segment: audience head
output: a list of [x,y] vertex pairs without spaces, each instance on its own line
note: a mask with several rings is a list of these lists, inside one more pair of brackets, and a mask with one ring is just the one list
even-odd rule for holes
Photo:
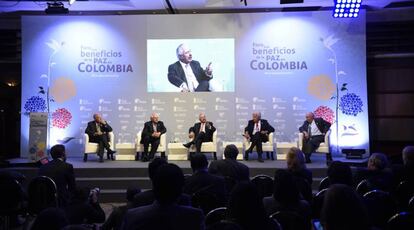
[[177,47],[176,52],[177,58],[182,62],[186,64],[190,63],[192,60],[192,56],[191,49],[185,44],[181,44]]
[[159,114],[155,113],[156,112],[153,112],[150,117],[150,120],[155,123],[157,123],[159,120]]
[[309,113],[306,113],[305,117],[307,122],[309,123],[313,122],[314,118],[314,114],[311,112],[307,112]]
[[346,184],[344,185],[352,186],[353,182],[353,178],[352,173],[350,166],[340,161],[333,161],[329,166],[327,172],[330,184]]
[[267,219],[264,208],[262,200],[255,185],[250,182],[241,182],[236,184],[232,191],[228,202],[227,213],[229,219],[241,225],[243,229],[261,229],[262,225]]
[[194,172],[207,169],[208,165],[208,162],[207,158],[204,154],[200,153],[195,153],[191,158],[191,167],[193,171]]
[[138,188],[134,186],[130,186],[130,188],[129,186],[126,193],[126,197],[127,201],[132,202],[133,202],[134,196],[137,194],[141,192],[142,191]]
[[413,167],[414,165],[414,146],[407,146],[403,149],[402,153],[403,163],[404,165]]
[[280,169],[275,172],[274,181],[274,185],[273,196],[275,200],[285,204],[288,204],[298,202],[300,199],[300,193],[296,185],[294,177],[291,172],[287,171],[289,170]]
[[374,153],[369,157],[368,164],[368,169],[371,170],[376,170],[381,171],[387,167],[388,167],[388,160],[385,154],[381,153]]
[[182,171],[177,165],[173,164],[167,164],[160,166],[156,172],[152,181],[154,194],[157,201],[161,204],[171,204],[175,202],[182,193],[182,189],[184,185],[184,176]]
[[346,185],[340,184],[336,184],[331,186],[330,186],[324,197],[323,207],[321,213],[321,222],[325,229],[332,230],[365,229],[363,230],[369,229],[368,218],[367,213],[362,201],[355,191],[350,187]]
[[46,229],[51,230],[59,230],[63,228],[69,224],[69,222],[67,218],[66,217],[65,212],[60,209],[56,208],[47,208],[39,213],[34,222],[31,229],[34,230],[42,230]]
[[287,154],[287,168],[292,171],[298,171],[306,168],[305,161],[304,153],[298,148],[296,147],[292,147]]
[[239,151],[238,148],[233,144],[229,144],[231,145],[227,145],[224,150],[224,155],[226,159],[231,159],[236,160],[237,158],[238,153],[239,155]]
[[149,163],[148,168],[148,173],[151,180],[153,180],[155,174],[157,170],[160,166],[168,164],[166,160],[163,158],[156,157]]
[[252,115],[252,119],[254,123],[257,123],[261,118],[261,113],[259,112],[253,112]]
[[50,153],[53,159],[57,159],[60,158],[65,159],[66,157],[65,150],[65,146],[60,144],[56,144],[58,145],[55,145],[51,148]]

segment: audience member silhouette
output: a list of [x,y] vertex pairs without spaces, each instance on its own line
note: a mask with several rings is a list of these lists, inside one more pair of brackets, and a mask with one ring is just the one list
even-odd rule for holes
[[321,213],[321,222],[324,228],[328,230],[347,230],[351,229],[356,230],[365,230],[369,229],[368,216],[365,208],[361,199],[355,191],[349,186],[342,184],[335,184],[330,186],[328,190],[325,195],[323,206]]
[[122,229],[128,230],[135,229],[135,230],[142,229],[165,229],[178,230],[187,229],[189,230],[204,229],[204,217],[201,210],[190,207],[177,205],[177,201],[180,196],[181,195],[184,183],[184,176],[181,169],[177,165],[171,164],[167,164],[159,167],[154,176],[153,177],[153,190],[156,200],[153,204],[128,210],[124,220]]
[[65,209],[66,215],[68,219],[70,224],[78,224],[103,223],[105,220],[105,214],[98,201],[99,194],[95,189],[91,191],[87,188],[78,188],[75,190],[75,194],[71,202]]
[[330,184],[344,184],[350,186],[354,185],[353,184],[353,177],[352,172],[350,166],[340,161],[333,161],[329,166],[327,172],[328,179]]

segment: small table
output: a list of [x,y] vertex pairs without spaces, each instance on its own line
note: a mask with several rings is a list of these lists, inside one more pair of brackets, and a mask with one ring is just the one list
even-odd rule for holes
[[136,150],[135,143],[118,143],[114,145],[117,152],[116,155],[116,160],[135,160]]
[[277,155],[277,159],[280,160],[286,160],[286,158],[287,154],[290,149],[290,148],[294,147],[298,147],[298,146],[297,142],[276,142]]
[[168,160],[185,160],[185,162],[188,158],[188,149],[182,145],[184,144],[182,143],[168,143],[167,147],[169,152],[168,153]]
[[[223,144],[223,152],[224,150],[227,145],[234,144],[237,148],[239,151],[239,153],[237,157],[237,160],[243,160],[243,142],[230,142],[224,141]],[[225,159],[224,152],[223,154],[223,159]]]

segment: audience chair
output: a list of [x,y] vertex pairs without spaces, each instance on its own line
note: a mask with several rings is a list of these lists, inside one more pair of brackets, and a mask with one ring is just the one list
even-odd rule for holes
[[[88,156],[88,154],[97,154],[98,150],[98,145],[97,143],[89,142],[89,135],[85,133],[84,136],[84,142],[83,140],[84,146],[84,160],[86,163]],[[109,144],[111,148],[114,148],[114,141],[115,139],[113,131],[108,133],[109,140]]]
[[279,223],[283,230],[310,230],[310,223],[306,223],[307,221],[302,216],[295,212],[287,211],[278,211],[270,216],[270,218],[275,219],[276,219],[278,223]]
[[192,193],[191,199],[191,203],[193,207],[203,210],[204,214],[208,213],[212,210],[221,207],[226,204],[220,203],[216,195],[209,192],[205,192],[201,191],[193,194]]
[[388,221],[385,229],[388,230],[397,230],[395,229],[402,230],[410,230],[414,229],[414,214],[407,212],[400,212],[391,217]]
[[388,220],[395,214],[397,210],[396,203],[390,194],[386,192],[379,190],[373,190],[368,192],[363,196],[363,200],[367,209],[369,217],[373,226],[382,229],[386,226]]
[[356,188],[356,192],[362,196],[371,190],[373,190],[370,185],[368,181],[369,180],[363,179],[365,180],[360,181],[357,186]]
[[271,196],[273,193],[273,178],[269,176],[265,175],[256,175],[251,181],[252,183],[256,185],[258,192],[259,196],[262,198],[269,196]]
[[329,188],[330,184],[329,178],[327,177],[326,177],[322,179],[319,184],[318,191],[322,191],[321,190]]
[[405,210],[411,197],[413,196],[414,192],[414,188],[413,184],[407,181],[401,181],[395,190],[395,196],[399,205],[400,209]]
[[408,211],[412,213],[414,213],[414,196],[409,200],[408,207]]
[[324,189],[320,191],[315,195],[315,196],[312,203],[311,202],[312,214],[312,219],[320,219],[320,214],[323,206],[324,196],[328,189]]
[[57,192],[56,184],[51,178],[44,176],[38,176],[33,179],[29,184],[28,189],[28,208],[29,214],[36,215],[46,208],[51,207],[58,207]]
[[0,216],[1,222],[0,229],[10,229],[10,218],[22,212],[23,208],[23,190],[19,182],[12,178],[5,176],[0,176]]
[[221,208],[217,208],[213,210],[212,210],[206,215],[205,222],[206,227],[210,226],[221,221],[225,219],[226,217],[227,208],[225,207],[219,207]]

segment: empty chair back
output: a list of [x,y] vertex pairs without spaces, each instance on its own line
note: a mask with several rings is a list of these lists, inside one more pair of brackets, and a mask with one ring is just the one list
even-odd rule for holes
[[58,207],[57,198],[57,190],[56,185],[52,179],[48,177],[44,176],[38,176],[31,181],[28,187],[28,196],[29,200],[28,205],[28,210],[30,214],[38,214],[43,210],[49,207]]
[[221,221],[226,219],[226,215],[227,209],[226,207],[222,207],[211,210],[206,216],[205,221],[205,223],[206,227],[210,226]]
[[326,189],[330,186],[330,182],[328,177],[326,177],[322,179],[319,185],[318,190],[319,191],[324,190],[322,189]]
[[328,189],[324,189],[322,190],[316,194],[314,198],[311,206],[312,210],[312,219],[320,219],[320,217],[321,211],[323,206],[324,196]]
[[356,192],[360,195],[362,196],[368,192],[374,189],[370,187],[370,185],[368,180],[364,179],[365,180],[360,181],[357,186],[356,188]]
[[273,193],[273,178],[269,176],[265,175],[256,175],[251,181],[257,188],[259,195],[262,199],[264,197],[271,196]]
[[8,216],[16,214],[22,208],[23,196],[23,191],[21,186],[19,182],[16,180],[10,177],[6,176],[0,176],[0,215],[3,216]]
[[401,210],[406,210],[407,208],[408,203],[410,199],[414,194],[414,184],[407,181],[401,181],[395,190],[395,196],[397,200],[399,206]]
[[367,208],[369,218],[372,225],[376,227],[381,229],[385,227],[387,220],[391,218],[395,214],[397,210],[396,203],[390,194],[386,192],[379,190],[374,190],[367,193],[363,196],[363,200]]
[[310,223],[306,223],[306,222],[305,218],[294,212],[286,211],[280,211],[271,215],[270,218],[275,219],[280,225],[283,230],[306,230],[310,229]]
[[396,214],[389,219],[387,223],[386,230],[397,230],[395,229],[402,230],[410,230],[414,229],[414,214],[407,212],[402,212]]

